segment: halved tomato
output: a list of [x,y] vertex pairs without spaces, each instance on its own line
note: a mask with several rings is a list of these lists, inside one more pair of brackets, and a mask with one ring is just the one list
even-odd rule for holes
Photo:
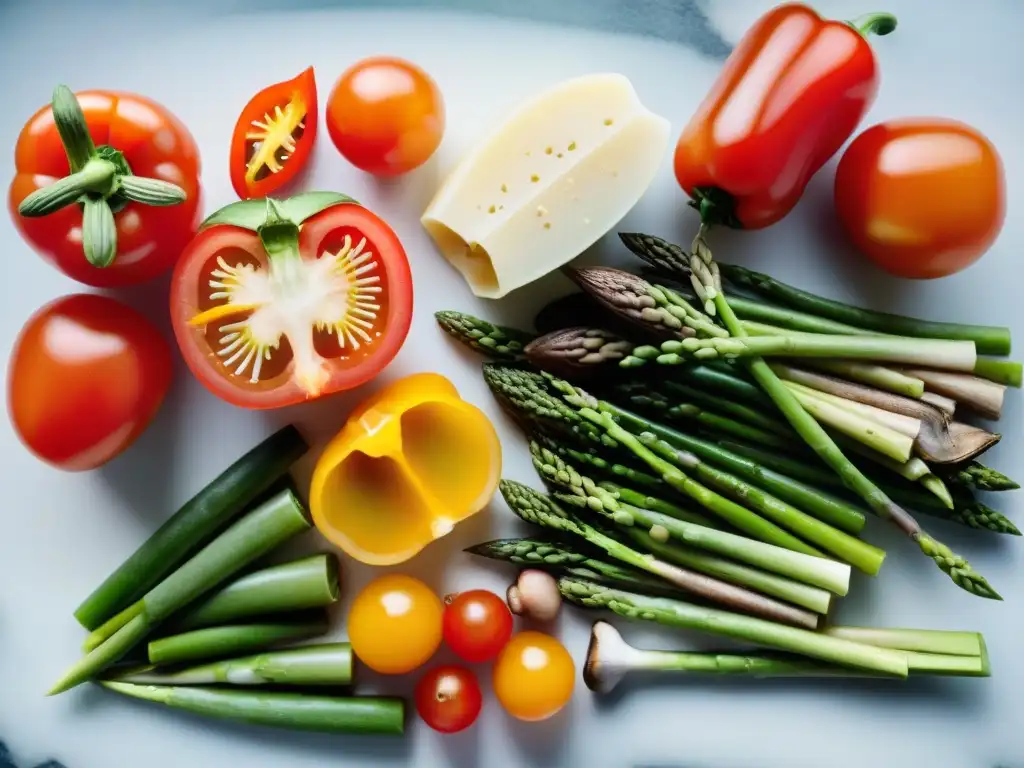
[[180,258],[172,280],[171,313],[176,339],[191,370],[214,394],[236,405],[257,409],[277,408],[353,388],[371,379],[395,357],[404,342],[411,324],[413,299],[411,274],[405,252],[395,233],[380,217],[342,194],[312,191],[284,200],[253,200],[234,203],[212,215]]
[[317,94],[313,68],[309,67],[293,79],[269,86],[258,93],[246,104],[239,117],[233,133],[229,159],[232,185],[239,197],[244,199],[264,197],[273,193],[294,178],[304,166],[309,156],[316,137],[318,118]]

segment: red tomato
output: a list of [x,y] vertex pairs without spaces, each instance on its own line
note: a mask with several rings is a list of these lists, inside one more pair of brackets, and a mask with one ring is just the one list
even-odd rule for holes
[[125,203],[114,215],[117,232],[117,254],[112,264],[105,267],[92,266],[85,258],[82,242],[83,215],[79,205],[71,204],[45,216],[33,218],[20,215],[17,208],[28,195],[70,174],[69,163],[49,106],[42,108],[25,124],[15,147],[16,174],[9,189],[9,210],[20,233],[43,257],[72,279],[95,287],[114,287],[146,281],[168,270],[197,230],[200,220],[199,151],[191,134],[176,117],[158,104],[142,96],[105,91],[84,91],[76,94],[95,146],[107,145],[121,151],[134,175],[164,180],[180,187],[187,193],[184,202],[164,208],[111,198],[115,208]]
[[158,410],[170,385],[172,367],[168,344],[149,320],[134,310],[107,296],[79,294],[60,298],[42,307],[27,321],[15,343],[8,368],[8,409],[12,423],[22,441],[37,457],[61,469],[75,471],[96,468],[121,453],[144,431]]
[[1005,215],[1005,186],[1002,162],[993,144],[975,129],[960,122],[943,119],[905,119],[886,122],[867,129],[852,142],[839,163],[835,183],[835,202],[840,221],[858,249],[890,274],[911,278],[936,278],[953,274],[975,262],[987,251],[1000,232]]
[[473,673],[464,667],[454,666],[441,666],[428,671],[417,684],[414,695],[417,710],[422,720],[433,729],[442,733],[454,733],[466,729],[476,721],[482,708],[482,694],[478,683]]
[[266,197],[294,178],[304,166],[309,157],[317,132],[318,118],[317,95],[313,68],[309,67],[293,79],[271,85],[257,93],[244,107],[236,123],[232,138],[229,161],[229,169],[233,187],[240,198]]
[[509,641],[513,630],[512,616],[504,600],[494,593],[484,590],[473,590],[447,597],[444,615],[443,634],[445,642],[461,658],[468,662],[475,663],[488,661],[496,657]]
[[[210,391],[232,404],[255,409],[276,408],[359,386],[378,374],[397,354],[409,331],[412,315],[412,279],[405,251],[393,230],[370,210],[351,202],[313,206],[317,212],[298,222],[282,221],[271,227],[216,223],[200,232],[182,255],[174,272],[171,291],[172,324],[180,349],[190,369]],[[281,201],[283,209],[302,207],[311,198],[326,197],[336,200],[344,196],[312,192]],[[257,208],[266,210],[265,201],[242,201],[213,215],[214,220],[239,205],[244,218]],[[267,231],[275,230],[274,240],[267,241]]]
[[443,99],[437,85],[429,75],[416,65],[398,58],[376,57],[362,60],[342,74],[332,90],[327,106],[327,127],[332,140],[341,154],[356,167],[375,175],[390,176],[401,174],[420,166],[434,153],[440,143],[445,123]]

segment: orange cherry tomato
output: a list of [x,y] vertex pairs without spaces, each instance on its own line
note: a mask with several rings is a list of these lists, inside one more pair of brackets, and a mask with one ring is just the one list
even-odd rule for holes
[[116,192],[111,198],[116,230],[116,256],[108,266],[91,265],[84,254],[82,206],[74,202],[44,216],[28,217],[17,212],[20,205],[31,194],[69,175],[71,168],[49,104],[41,109],[26,122],[15,147],[16,174],[10,184],[8,200],[11,215],[21,235],[52,265],[76,281],[95,287],[115,287],[147,281],[169,269],[197,230],[201,217],[200,160],[198,147],[187,128],[167,109],[147,98],[133,94],[96,90],[75,93],[95,148],[119,151],[133,174],[171,183],[185,191],[185,202],[164,207],[123,200]]
[[493,674],[493,688],[500,703],[510,715],[525,721],[543,720],[556,714],[571,698],[574,686],[575,667],[571,657],[563,645],[555,637],[534,631],[524,631],[512,637],[496,661]]
[[372,57],[359,62],[343,73],[333,88],[327,104],[327,127],[332,140],[341,154],[355,166],[374,175],[393,176],[407,172],[423,164],[434,152],[440,143],[445,124],[443,99],[437,85],[427,73],[411,62],[391,57]]
[[362,590],[353,603],[348,616],[348,632],[353,651],[359,660],[375,671],[384,674],[405,674],[421,666],[432,656],[441,643],[443,604],[427,585],[415,578],[400,574],[389,574],[375,579]]
[[897,276],[922,279],[942,277],[958,272],[978,260],[997,238],[1005,218],[1005,186],[1002,162],[993,144],[977,130],[963,123],[944,119],[902,119],[882,123],[865,130],[851,144],[839,162],[835,182],[835,204],[840,221],[857,248],[881,268]]
[[8,369],[8,409],[13,426],[24,444],[39,458],[59,468],[74,471],[98,467],[121,453],[144,431],[160,407],[170,383],[172,368],[169,345],[150,321],[136,311],[114,299],[100,295],[78,294],[60,298],[42,307],[27,321],[14,345]]
[[318,115],[317,93],[313,68],[309,67],[293,79],[268,86],[253,96],[243,109],[236,123],[230,148],[229,167],[232,185],[239,197],[244,199],[268,196],[295,178],[307,162],[317,133]]

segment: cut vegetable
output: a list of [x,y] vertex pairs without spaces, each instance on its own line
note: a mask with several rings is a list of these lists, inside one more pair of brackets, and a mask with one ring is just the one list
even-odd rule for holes
[[420,218],[444,257],[463,274],[476,296],[496,299],[554,270],[580,254],[616,224],[632,208],[649,185],[662,162],[669,137],[669,121],[650,112],[640,102],[628,79],[618,74],[599,74],[573,79],[550,88],[518,108],[501,127],[461,161]]
[[150,663],[165,665],[236,656],[262,650],[276,645],[323,635],[328,629],[327,617],[323,614],[316,614],[308,619],[285,622],[242,624],[203,628],[150,641],[148,645],[148,656]]
[[230,659],[168,672],[152,669],[129,672],[115,678],[120,682],[154,685],[211,685],[222,684],[242,686],[280,685],[297,686],[345,686],[352,682],[353,655],[349,643],[333,643],[267,652],[257,655]]
[[290,425],[279,430],[236,461],[186,503],[76,609],[75,616],[90,631],[98,627],[155,585],[193,552],[208,541],[248,505],[284,475],[295,461],[306,452],[308,446],[295,427]]
[[143,685],[104,680],[101,685],[112,691],[205,716],[235,720],[251,724],[307,731],[392,735],[401,735],[404,731],[404,704],[401,699],[393,698],[315,696],[307,694],[226,690],[202,687]]

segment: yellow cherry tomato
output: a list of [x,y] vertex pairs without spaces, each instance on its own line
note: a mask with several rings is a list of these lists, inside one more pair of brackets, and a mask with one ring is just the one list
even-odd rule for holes
[[493,671],[493,689],[500,703],[509,714],[521,720],[534,721],[546,719],[561,710],[570,699],[574,688],[575,669],[573,661],[565,647],[554,637],[536,631],[524,631],[512,637],[498,658]]
[[382,674],[403,674],[418,668],[432,656],[441,643],[443,607],[441,600],[427,585],[415,578],[399,574],[389,574],[378,578],[368,584],[355,599],[348,615],[348,631],[352,649],[358,659],[368,667]]

